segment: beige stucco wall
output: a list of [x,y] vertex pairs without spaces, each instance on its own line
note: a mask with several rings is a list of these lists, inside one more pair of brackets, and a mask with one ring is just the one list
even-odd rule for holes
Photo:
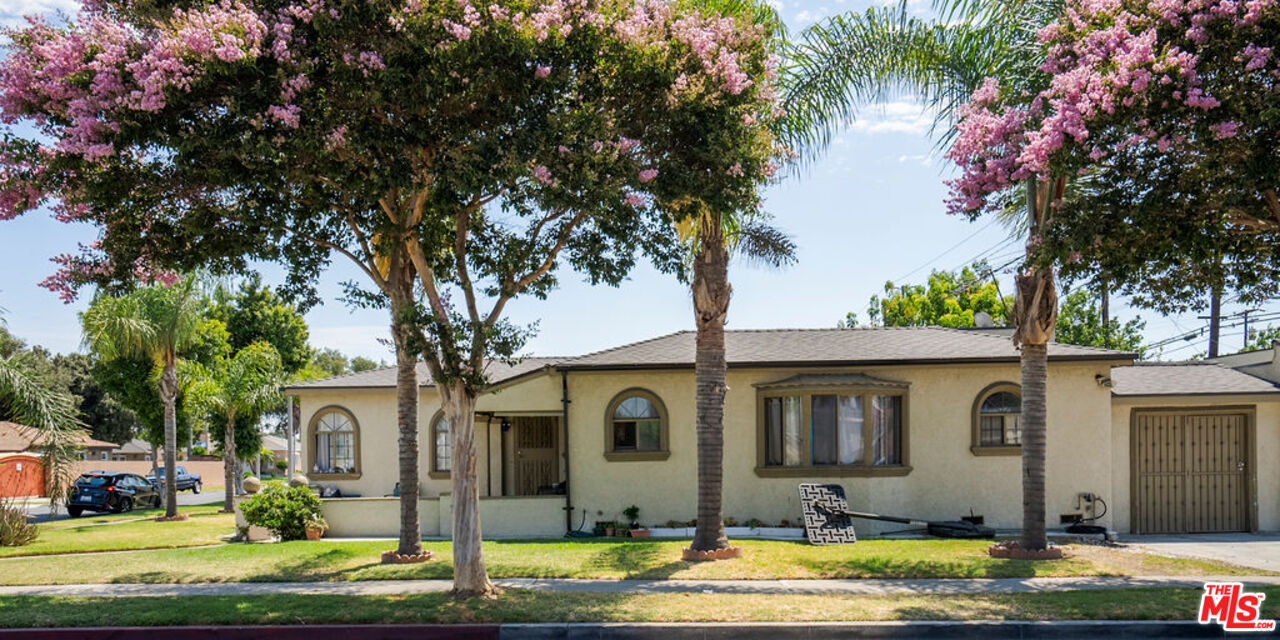
[[[724,514],[741,522],[754,517],[769,523],[801,519],[796,486],[802,482],[838,483],[844,487],[853,509],[933,519],[955,519],[972,511],[997,528],[1016,528],[1021,524],[1020,458],[1016,456],[976,456],[971,452],[972,406],[978,393],[995,382],[1020,380],[1018,364],[869,367],[844,370],[909,383],[907,433],[911,473],[902,477],[860,477],[764,478],[757,476],[756,384],[776,381],[811,369],[734,369],[729,372],[725,422]],[[585,508],[588,523],[598,519],[621,519],[621,511],[632,503],[640,507],[642,522],[650,524],[696,517],[696,450],[693,371],[674,372],[596,373],[575,372],[570,375],[572,490],[576,524]],[[1110,371],[1106,364],[1052,364],[1049,382],[1048,521],[1056,524],[1059,514],[1077,513],[1075,495],[1080,492],[1108,493],[1111,489],[1112,460],[1106,453],[1111,427],[1109,392],[1096,383],[1095,376]],[[648,463],[606,461],[604,422],[608,402],[619,392],[630,387],[643,387],[663,398],[670,420],[670,458]],[[882,530],[873,523],[860,523],[862,531]]]
[[[564,534],[564,496],[532,496],[528,497],[481,498],[480,507],[482,534],[485,539],[524,537],[558,537]],[[329,528],[328,537],[399,537],[399,500],[394,498],[343,498],[323,500],[322,509]],[[451,498],[447,495],[438,498],[422,499],[418,505],[422,537],[451,537]]]
[[1217,396],[1115,397],[1112,404],[1112,424],[1111,457],[1114,471],[1111,495],[1115,496],[1113,528],[1122,532],[1131,532],[1131,420],[1133,411],[1148,408],[1209,409],[1227,407],[1243,407],[1255,409],[1255,431],[1256,435],[1255,494],[1258,528],[1263,531],[1280,531],[1280,467],[1274,463],[1280,453],[1280,400],[1273,396],[1221,395]]
[[[993,383],[1020,380],[1017,363],[991,365],[900,366],[845,369],[734,369],[729,372],[725,424],[725,514],[742,522],[755,517],[768,523],[801,519],[796,486],[803,481],[843,484],[854,509],[934,519],[955,519],[972,511],[997,528],[1017,528],[1021,521],[1020,459],[1016,456],[976,456],[970,451],[973,403],[980,392]],[[641,522],[650,525],[696,517],[696,444],[694,422],[694,379],[692,370],[573,373],[569,374],[571,487],[575,528],[585,514],[588,529],[595,520],[623,519],[622,510],[633,503],[641,508]],[[859,373],[909,383],[906,434],[911,472],[903,477],[863,477],[763,478],[756,475],[756,384],[779,380],[800,373],[843,373]],[[1077,513],[1076,493],[1097,492],[1113,503],[1115,457],[1107,449],[1113,441],[1110,393],[1095,382],[1095,375],[1108,375],[1109,363],[1054,364],[1049,368],[1048,521],[1054,527],[1060,514]],[[355,414],[360,432],[361,478],[337,481],[317,480],[369,498],[390,494],[398,476],[394,389],[300,391],[304,430],[318,411],[329,405],[339,405]],[[620,392],[631,387],[645,388],[661,397],[669,417],[670,458],[660,461],[606,461],[605,415],[608,403]],[[531,414],[560,415],[561,377],[557,374],[536,374],[480,399],[476,411],[510,415]],[[563,533],[564,512],[540,506],[523,515],[516,506],[490,513],[482,500],[482,521],[486,536],[522,527],[526,535]],[[398,529],[394,500],[347,507],[342,500],[338,517],[353,524],[335,524],[335,535],[394,535]],[[502,494],[500,426],[477,417],[480,458],[477,462],[481,496]],[[423,389],[419,417],[424,514],[428,511],[426,500],[449,492],[448,478],[428,478],[429,424],[440,408],[434,389]],[[423,526],[425,535],[439,535],[440,523],[448,524],[447,510],[436,509],[445,519]],[[860,532],[899,528],[860,522]],[[303,437],[303,461],[311,439]]]

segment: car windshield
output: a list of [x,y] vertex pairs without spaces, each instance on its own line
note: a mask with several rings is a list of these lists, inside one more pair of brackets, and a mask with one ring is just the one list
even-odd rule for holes
[[86,475],[80,477],[76,484],[89,487],[103,487],[111,485],[113,482],[113,478],[105,476],[91,475]]

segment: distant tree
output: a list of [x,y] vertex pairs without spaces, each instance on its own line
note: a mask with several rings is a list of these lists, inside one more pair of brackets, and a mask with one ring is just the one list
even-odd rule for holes
[[285,303],[276,292],[262,284],[260,276],[255,273],[240,285],[235,292],[219,291],[215,296],[215,303],[211,310],[211,316],[222,321],[228,328],[230,347],[237,352],[256,342],[262,341],[271,345],[276,351],[286,374],[291,375],[299,371],[311,362],[314,350],[308,345],[309,331],[302,314],[293,306]]
[[339,376],[350,372],[351,370],[347,357],[338,350],[331,348],[326,348],[315,352],[308,367],[313,368],[330,376]]
[[[1012,297],[1001,297],[998,287],[989,277],[990,269],[984,261],[956,272],[933,271],[925,285],[896,285],[892,282],[885,282],[883,294],[871,296],[867,311],[872,326],[922,326],[973,327],[976,312],[988,313],[999,327],[1008,325],[1013,304]],[[856,326],[857,315],[850,313],[844,322],[847,326]]]
[[97,439],[122,444],[134,437],[139,421],[135,414],[115,398],[93,375],[93,361],[88,355],[78,353],[55,356],[52,362],[58,386],[67,390],[77,403],[80,418],[92,436]]
[[[237,460],[241,458],[236,438],[237,418],[246,418],[255,427],[262,412],[279,404],[283,399],[279,388],[285,376],[280,356],[272,345],[262,340],[251,344],[229,356],[217,359],[210,367],[193,362],[186,371],[193,379],[188,390],[193,403],[224,419],[222,425],[225,479],[224,509],[229,512],[234,510],[233,500],[237,484],[238,468]],[[245,459],[253,459],[261,448],[261,438],[249,451]]]
[[199,343],[204,301],[198,289],[198,281],[193,275],[168,284],[162,282],[139,288],[128,294],[117,297],[99,295],[82,315],[86,341],[99,359],[106,362],[121,358],[137,359],[151,365],[146,379],[155,379],[163,407],[166,518],[174,518],[178,515],[175,476],[177,437],[177,398],[180,388],[178,369],[181,352]]
[[370,359],[359,356],[355,356],[350,361],[350,368],[352,372],[359,372],[373,370],[385,366],[383,363],[376,362]]
[[1280,341],[1280,326],[1270,326],[1261,330],[1250,330],[1247,345],[1244,351],[1271,349],[1277,341]]
[[1061,301],[1055,328],[1055,337],[1058,342],[1077,345],[1090,346],[1134,352],[1140,355],[1144,354],[1142,331],[1145,327],[1146,322],[1136,317],[1124,323],[1112,317],[1104,324],[1101,319],[1100,298],[1097,293],[1082,287],[1069,292]]

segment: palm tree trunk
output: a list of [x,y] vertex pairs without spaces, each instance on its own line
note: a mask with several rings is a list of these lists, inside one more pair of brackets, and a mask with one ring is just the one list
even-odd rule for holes
[[1045,478],[1047,428],[1046,423],[1047,344],[1024,344],[1021,349],[1022,389],[1021,439],[1023,474],[1023,527],[1021,545],[1023,549],[1038,550],[1047,548],[1046,523],[1046,493]]
[[454,571],[454,596],[461,598],[489,595],[496,591],[488,577],[481,544],[482,534],[478,510],[479,488],[477,477],[477,451],[475,437],[475,414],[476,394],[462,382],[455,381],[441,387],[444,410],[451,428],[452,448],[452,464],[451,468],[453,521],[452,526],[452,548]]
[[693,265],[694,276],[692,290],[697,329],[695,362],[698,498],[696,531],[690,548],[696,551],[711,551],[729,547],[723,524],[723,424],[727,366],[725,352],[725,322],[731,294],[727,271],[728,261],[719,215],[714,215],[702,227],[699,249]]
[[1052,340],[1057,311],[1057,298],[1053,272],[1049,267],[1039,267],[1017,276],[1017,298],[1015,302],[1015,317],[1018,325],[1013,340],[1021,352],[1022,399],[1021,418],[1021,439],[1023,474],[1023,527],[1021,547],[1030,550],[1041,550],[1047,547],[1045,515],[1046,492],[1047,410],[1047,343]]
[[228,416],[224,441],[224,478],[225,482],[224,497],[224,509],[228,512],[234,511],[234,498],[236,487],[235,479],[237,460],[235,445],[235,421],[234,414]]
[[[397,320],[391,329],[395,337],[397,364],[397,415],[399,430],[400,535],[397,553],[403,555],[418,555],[422,553],[419,510],[418,427],[419,384],[417,370],[417,358],[408,347],[408,329]],[[403,317],[397,313],[396,318]]]
[[164,447],[165,469],[164,490],[166,518],[177,517],[176,461],[177,437],[176,398],[178,390],[178,384],[175,359],[169,358],[164,365],[160,380],[160,393],[164,408],[164,422],[165,440]]

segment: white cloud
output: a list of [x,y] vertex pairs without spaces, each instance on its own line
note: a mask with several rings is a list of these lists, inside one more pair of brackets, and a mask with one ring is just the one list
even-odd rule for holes
[[0,7],[0,25],[12,27],[25,25],[24,15],[43,15],[50,16],[59,11],[69,15],[74,15],[80,8],[80,0],[5,0]]
[[918,164],[919,166],[928,167],[933,165],[934,157],[932,154],[923,154],[905,155],[899,155],[897,159],[898,163],[903,164],[911,163],[912,164]]
[[873,134],[896,134],[923,135],[927,134],[934,118],[922,105],[911,101],[895,101],[875,104],[863,112],[862,116],[850,124],[849,130],[856,133]]

